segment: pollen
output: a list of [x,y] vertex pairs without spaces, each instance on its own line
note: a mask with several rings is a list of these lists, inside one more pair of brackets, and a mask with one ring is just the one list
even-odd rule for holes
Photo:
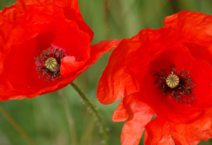
[[56,59],[52,57],[48,58],[45,62],[45,65],[47,69],[48,69],[52,72],[57,72],[59,69],[59,65]]
[[166,79],[166,83],[168,87],[172,88],[176,88],[179,84],[180,81],[178,76],[174,74],[170,74]]

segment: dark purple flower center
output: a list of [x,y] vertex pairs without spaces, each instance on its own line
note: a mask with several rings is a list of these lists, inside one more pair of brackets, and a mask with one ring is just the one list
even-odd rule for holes
[[43,52],[41,52],[39,57],[33,58],[37,61],[35,62],[37,66],[36,69],[38,74],[39,74],[38,78],[42,77],[46,77],[46,81],[49,82],[51,80],[53,80],[61,78],[60,71],[60,67],[62,59],[62,57],[63,59],[66,55],[62,49],[59,49],[57,48],[52,47],[46,50],[43,50]]
[[155,79],[155,82],[153,83],[160,85],[156,88],[160,89],[162,93],[166,96],[168,96],[172,99],[173,99],[177,102],[181,103],[190,104],[193,99],[194,101],[195,97],[192,91],[193,87],[194,89],[195,83],[194,85],[192,79],[189,75],[190,72],[183,69],[179,71],[175,69],[174,65],[173,65],[168,68],[170,69],[162,69],[158,73],[156,70],[154,75]]

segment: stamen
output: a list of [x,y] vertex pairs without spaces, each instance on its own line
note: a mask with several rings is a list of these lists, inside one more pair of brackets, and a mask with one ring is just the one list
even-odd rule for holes
[[154,78],[155,76],[155,81],[154,83],[159,85],[157,88],[161,90],[161,93],[163,93],[163,95],[168,96],[172,99],[173,99],[177,102],[181,103],[190,104],[192,100],[193,100],[197,97],[193,95],[192,89],[197,85],[193,84],[193,79],[189,76],[190,72],[188,70],[187,72],[183,69],[179,71],[175,69],[174,65],[173,65],[169,67],[169,71],[168,69],[161,69],[161,71],[159,72],[155,71]]
[[36,62],[35,62],[37,66],[36,69],[39,75],[38,78],[43,77],[45,77],[47,82],[50,82],[48,81],[53,80],[61,78],[60,71],[60,67],[62,59],[62,57],[63,59],[66,55],[62,49],[59,49],[52,47],[48,49],[43,51],[44,52],[40,52],[40,57],[34,58]]

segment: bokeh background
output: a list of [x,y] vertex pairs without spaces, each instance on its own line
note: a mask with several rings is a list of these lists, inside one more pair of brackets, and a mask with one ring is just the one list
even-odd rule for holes
[[[80,9],[85,21],[93,30],[95,35],[92,43],[96,43],[102,40],[117,38],[121,39],[131,37],[136,34],[142,29],[147,28],[153,28],[157,29],[163,26],[163,21],[165,17],[183,10],[186,10],[202,12],[208,14],[212,14],[212,0],[79,0]],[[38,145],[71,145],[71,140],[68,120],[66,112],[64,108],[64,104],[58,92],[55,92],[48,94],[31,99],[15,100],[0,102],[0,104],[18,123],[32,138]],[[119,101],[111,105],[104,106],[97,101],[96,92],[98,81],[108,61],[110,53],[107,53],[98,60],[94,65],[89,68],[74,81],[84,92],[100,113],[106,126],[109,137],[109,145],[120,145],[120,135],[123,123],[112,122],[111,117],[113,112],[118,105]],[[102,132],[94,116],[71,86],[68,86],[61,90],[70,108],[71,114],[74,120],[74,124],[76,131],[79,145],[99,145],[103,144]],[[0,145],[28,145],[20,135],[3,116],[4,115],[0,114]],[[15,0],[0,0],[0,10],[15,3]],[[211,140],[199,142],[200,145],[211,145]],[[142,137],[140,145],[144,144]]]

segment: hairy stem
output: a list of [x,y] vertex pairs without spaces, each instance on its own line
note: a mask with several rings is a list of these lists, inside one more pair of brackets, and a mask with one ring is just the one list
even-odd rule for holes
[[75,89],[86,104],[93,112],[97,118],[99,123],[100,123],[101,127],[103,131],[104,141],[105,141],[105,145],[108,145],[108,139],[106,129],[102,121],[102,119],[99,114],[98,112],[86,97],[83,92],[79,89],[79,87],[72,82],[70,85]]

